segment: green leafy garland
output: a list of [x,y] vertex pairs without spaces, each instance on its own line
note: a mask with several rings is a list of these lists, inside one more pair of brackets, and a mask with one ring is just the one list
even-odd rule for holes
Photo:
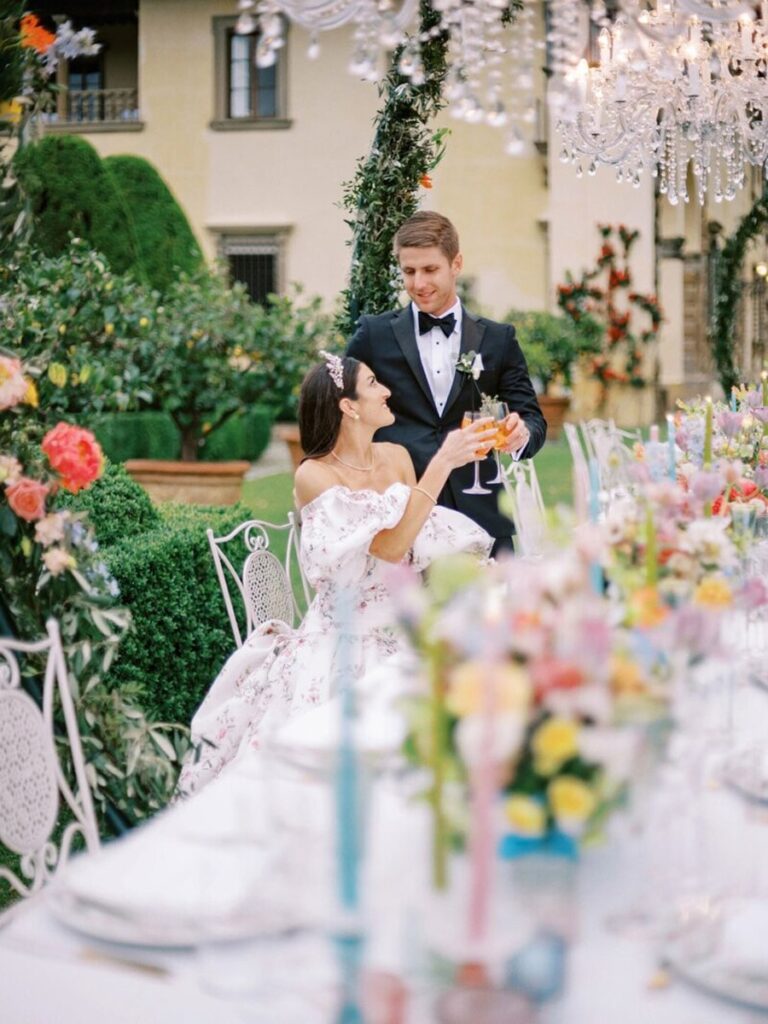
[[[421,57],[424,69],[424,82],[417,85],[400,73],[398,67],[402,51],[395,51],[388,73],[378,88],[384,102],[374,121],[375,131],[370,153],[358,161],[354,177],[343,185],[342,208],[350,214],[346,222],[352,231],[352,257],[349,284],[342,294],[342,306],[335,326],[342,336],[349,338],[362,314],[383,312],[397,306],[401,287],[398,268],[392,249],[393,237],[399,226],[418,209],[420,188],[431,188],[430,172],[438,165],[445,152],[447,129],[431,132],[428,125],[445,104],[442,93],[447,71],[447,39],[445,33],[436,33],[441,19],[427,0],[422,0],[420,10]],[[511,0],[499,14],[503,24],[510,23],[523,0]]]
[[726,242],[721,252],[717,267],[714,287],[715,297],[711,329],[711,345],[713,357],[723,391],[728,396],[739,381],[733,357],[733,330],[742,289],[741,270],[747,246],[751,240],[763,230],[768,220],[768,186],[742,220],[733,235]]

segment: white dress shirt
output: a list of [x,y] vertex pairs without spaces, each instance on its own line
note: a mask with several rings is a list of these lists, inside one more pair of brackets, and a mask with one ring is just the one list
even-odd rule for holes
[[429,332],[419,333],[418,317],[419,309],[415,303],[411,303],[415,334],[422,365],[438,412],[442,415],[456,372],[456,364],[459,359],[462,322],[462,310],[461,303],[458,299],[454,305],[440,314],[441,318],[453,312],[456,319],[453,331],[447,338],[440,327],[433,327]]

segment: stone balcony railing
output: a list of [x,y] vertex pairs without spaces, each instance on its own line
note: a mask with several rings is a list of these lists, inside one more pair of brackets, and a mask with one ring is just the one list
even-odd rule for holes
[[100,89],[79,90],[64,88],[56,95],[55,106],[45,116],[46,127],[50,130],[72,131],[75,127],[78,131],[137,130],[143,126],[140,117],[137,88]]

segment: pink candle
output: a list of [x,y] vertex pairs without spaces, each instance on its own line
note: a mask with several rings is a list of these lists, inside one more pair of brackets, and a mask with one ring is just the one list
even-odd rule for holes
[[480,756],[473,762],[470,775],[471,783],[470,888],[469,911],[469,937],[472,942],[481,941],[487,933],[490,904],[490,894],[494,857],[494,837],[493,816],[496,791],[496,767],[494,759],[494,726],[493,717],[496,700],[495,667],[490,665],[484,688],[483,735]]

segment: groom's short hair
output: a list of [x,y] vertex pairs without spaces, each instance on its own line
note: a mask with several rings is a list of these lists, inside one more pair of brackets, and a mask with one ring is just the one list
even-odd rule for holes
[[402,248],[426,248],[436,246],[451,262],[459,252],[459,241],[458,234],[454,226],[448,218],[436,212],[428,211],[419,211],[402,224],[394,236],[393,246],[396,257]]

